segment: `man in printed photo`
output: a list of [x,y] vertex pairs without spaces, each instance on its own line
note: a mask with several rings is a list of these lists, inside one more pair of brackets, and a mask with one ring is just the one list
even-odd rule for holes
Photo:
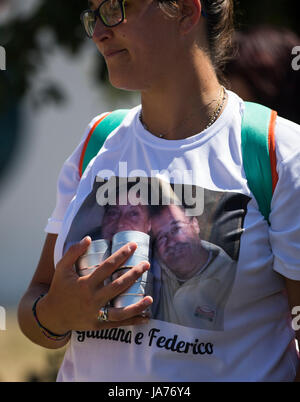
[[162,282],[159,307],[157,314],[154,318],[190,327],[213,330],[223,330],[223,323],[224,309],[234,280],[236,269],[236,264],[220,247],[201,239],[201,232],[197,218],[186,215],[184,206],[170,205],[154,206],[150,207],[152,235],[154,243],[154,255],[161,268]]

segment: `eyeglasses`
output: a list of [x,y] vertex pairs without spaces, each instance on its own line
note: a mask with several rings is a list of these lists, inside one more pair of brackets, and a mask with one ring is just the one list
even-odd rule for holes
[[[96,27],[97,18],[99,18],[103,24],[107,27],[114,27],[122,23],[126,17],[125,16],[125,4],[126,0],[103,0],[95,11],[90,9],[86,10],[82,12],[80,17],[86,33],[89,38],[92,38]],[[202,15],[206,18],[206,12],[202,9]]]
[[86,33],[89,38],[92,38],[96,27],[97,18],[99,18],[103,24],[107,27],[114,27],[120,24],[124,21],[125,17],[125,0],[104,0],[95,11],[90,9],[82,12],[81,16],[81,20],[84,27]]

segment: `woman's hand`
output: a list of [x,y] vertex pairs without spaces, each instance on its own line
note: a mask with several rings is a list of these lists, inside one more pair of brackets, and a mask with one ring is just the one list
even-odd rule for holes
[[93,330],[146,323],[149,319],[143,313],[147,307],[151,305],[153,301],[151,297],[147,296],[138,303],[122,308],[108,307],[108,322],[99,322],[97,316],[99,309],[107,305],[109,301],[129,288],[144,272],[150,268],[150,264],[145,261],[132,268],[128,272],[104,287],[104,280],[110,277],[114,271],[118,268],[133,254],[137,247],[136,243],[129,243],[113,254],[98,266],[94,272],[84,277],[79,277],[75,269],[74,264],[81,255],[85,253],[91,242],[91,238],[87,237],[71,247],[57,265],[49,291],[37,304],[37,315],[42,325],[54,333],[63,334],[71,330]]

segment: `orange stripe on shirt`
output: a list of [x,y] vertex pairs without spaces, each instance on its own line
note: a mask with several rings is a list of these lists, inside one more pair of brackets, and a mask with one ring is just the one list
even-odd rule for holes
[[83,147],[79,163],[79,172],[80,178],[82,175],[82,171],[84,158],[87,147],[91,137],[93,133],[96,128],[111,112],[108,112],[97,121],[95,122],[88,135],[83,146]]
[[275,128],[276,124],[277,112],[276,111],[272,111],[271,116],[269,127],[268,143],[269,147],[270,162],[271,166],[272,178],[272,186],[273,194],[278,180],[278,175],[276,167],[277,163],[275,144]]

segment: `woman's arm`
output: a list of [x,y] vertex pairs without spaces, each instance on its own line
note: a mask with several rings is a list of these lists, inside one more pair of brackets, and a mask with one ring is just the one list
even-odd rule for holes
[[46,238],[38,266],[31,282],[26,292],[19,303],[18,314],[18,319],[21,330],[30,340],[39,345],[50,349],[54,349],[62,347],[68,342],[68,337],[62,341],[54,341],[47,338],[41,331],[37,324],[33,315],[32,308],[34,302],[38,297],[39,295],[48,293],[55,271],[53,257],[55,243],[57,238],[57,234],[48,234]]

